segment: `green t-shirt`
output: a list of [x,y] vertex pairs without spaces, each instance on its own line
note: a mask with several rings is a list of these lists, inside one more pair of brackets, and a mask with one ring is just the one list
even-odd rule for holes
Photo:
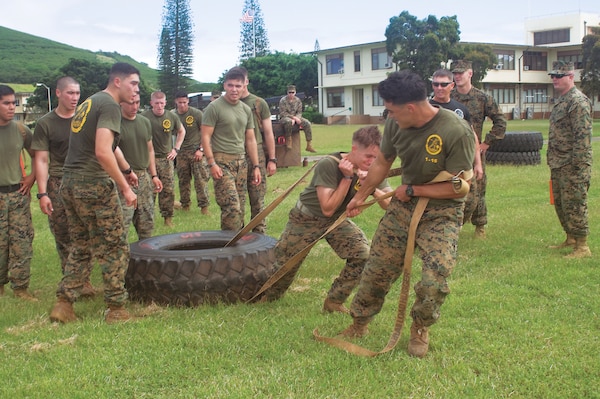
[[25,132],[25,140],[23,140],[23,136],[20,130],[17,122],[12,121],[4,126],[0,126],[0,186],[14,185],[19,184],[22,178],[20,163],[20,156],[22,149],[31,149],[32,135],[30,129],[23,125],[21,127]]
[[65,172],[72,172],[89,177],[105,178],[109,175],[101,166],[96,157],[95,149],[96,143],[96,131],[100,128],[106,128],[112,131],[115,135],[113,147],[117,146],[119,138],[121,121],[121,110],[119,105],[107,92],[98,92],[90,97],[78,106],[71,123],[71,128],[69,144],[69,149],[65,160],[64,169]]
[[202,111],[196,108],[190,106],[185,114],[179,114],[175,111],[173,111],[179,118],[186,131],[185,137],[181,146],[181,150],[196,150],[200,146],[201,138],[201,127],[203,115]]
[[145,117],[141,115],[136,115],[136,119],[130,120],[122,117],[121,126],[121,138],[119,142],[119,146],[123,153],[125,158],[130,165],[132,169],[136,170],[147,169],[149,165],[149,161],[148,142],[152,142],[152,133],[150,121]]
[[152,128],[152,139],[156,158],[165,158],[173,148],[173,134],[177,134],[181,126],[181,123],[178,117],[174,112],[167,110],[164,111],[163,115],[157,116],[150,109],[141,114],[150,120]]
[[220,152],[230,154],[245,154],[245,133],[247,129],[254,129],[254,124],[251,109],[247,105],[240,101],[234,105],[226,101],[224,97],[220,98],[210,103],[204,111],[202,125],[214,127],[214,131],[211,140],[211,146],[213,153]]
[[[317,193],[318,186],[334,189],[338,188],[339,182],[345,177],[339,168],[339,162],[332,158],[342,159],[342,153],[334,153],[329,156],[322,158],[315,167],[311,182],[303,191],[300,195],[300,200],[304,206],[308,208],[312,214],[321,217],[325,217],[322,212]],[[355,173],[350,187],[343,201],[331,218],[336,219],[346,210],[347,205],[355,195],[360,187],[360,183]],[[384,179],[377,188],[384,189],[389,187],[389,183]]]
[[263,140],[263,136],[261,132],[260,126],[262,126],[261,120],[270,119],[271,115],[269,107],[267,103],[264,99],[253,94],[250,94],[246,97],[240,100],[251,108],[254,123],[255,131],[255,135],[257,144],[262,144]]
[[63,166],[68,152],[71,122],[73,118],[61,118],[54,110],[40,118],[37,122],[34,132],[32,145],[32,149],[38,151],[48,151],[49,155],[49,167],[48,171],[50,176],[58,177],[62,177],[63,173]]
[[[401,129],[391,117],[386,120],[381,147],[381,154],[387,158],[400,157],[402,169],[402,183],[419,185],[432,181],[442,170],[454,173],[471,170],[473,166],[475,141],[470,127],[464,120],[459,118],[451,111],[440,108],[438,113],[422,127],[416,128]],[[431,202],[438,201],[449,201],[447,200],[431,200]]]

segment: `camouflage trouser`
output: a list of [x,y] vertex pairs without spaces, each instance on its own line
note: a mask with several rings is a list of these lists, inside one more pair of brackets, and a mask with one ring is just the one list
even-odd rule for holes
[[247,164],[244,154],[235,155],[222,153],[214,153],[215,161],[222,170],[223,174],[222,178],[213,180],[216,201],[220,207],[221,211],[221,230],[227,230],[238,231],[244,226],[244,219],[245,201],[247,189]]
[[138,187],[133,189],[137,196],[137,209],[132,206],[127,206],[123,195],[119,191],[119,197],[123,211],[124,231],[124,238],[127,242],[130,226],[133,222],[139,240],[151,237],[154,229],[154,194],[153,185],[149,173],[145,170],[134,170],[138,178]]
[[129,260],[129,245],[124,238],[123,227],[123,218],[119,199],[114,181],[109,178],[88,178],[69,173],[65,173],[60,191],[65,207],[71,239],[70,249],[63,276],[57,290],[57,297],[66,299],[72,302],[78,298],[84,283],[84,278],[89,262],[90,250],[97,260],[102,271],[104,286],[104,300],[109,305],[121,305],[127,300],[127,293],[124,286],[125,275]]
[[[303,130],[307,141],[312,141],[312,128],[310,122],[306,119],[301,117],[301,122],[300,126]],[[281,122],[284,126],[285,136],[289,138],[292,134],[293,125],[292,124],[292,119],[288,117],[281,118]]]
[[[462,217],[462,203],[428,206],[423,215],[417,229],[415,247],[419,249],[422,265],[421,281],[415,285],[416,299],[411,311],[411,316],[426,327],[434,324],[440,316],[440,309],[450,290],[446,281],[452,271],[456,261],[459,224]],[[368,322],[381,310],[384,300],[392,285],[402,273],[408,236],[408,228],[418,197],[407,203],[403,203],[393,198],[373,238],[370,255],[361,279],[357,293],[351,305],[351,313],[353,317]]]
[[[251,220],[264,209],[264,200],[266,193],[266,180],[267,176],[266,171],[266,161],[264,151],[262,144],[258,144],[258,163],[260,167],[261,175],[261,182],[258,186],[253,184],[253,168],[249,167],[247,175],[247,184],[251,213]],[[264,218],[252,231],[264,234],[266,233],[266,221]],[[246,155],[246,161],[248,165],[252,165],[250,158]]]
[[563,229],[566,233],[575,237],[586,237],[589,235],[588,214],[587,200],[591,177],[591,166],[577,167],[569,164],[559,168],[551,169],[552,190],[554,198],[554,205],[556,213]]
[[[12,289],[25,289],[29,287],[30,277],[30,265],[33,254],[32,244],[34,235],[30,206],[30,195],[23,195],[17,191],[7,193],[0,193],[0,286],[3,286],[10,281]],[[18,191],[18,185],[15,186]]]
[[487,224],[487,207],[485,198],[487,183],[487,178],[485,162],[485,157],[482,153],[482,165],[484,173],[482,179],[477,181],[473,178],[471,182],[471,186],[465,202],[464,220],[463,224],[467,224],[470,220],[472,224],[476,226],[483,226]]
[[189,207],[191,202],[190,196],[191,190],[191,180],[193,176],[196,194],[199,207],[203,208],[209,206],[208,187],[208,181],[210,176],[206,167],[206,162],[204,156],[200,162],[195,162],[195,150],[181,150],[177,156],[177,163],[176,168],[179,181],[180,200],[182,207]]
[[[328,293],[327,298],[336,303],[343,303],[349,296],[359,281],[369,254],[369,244],[365,234],[352,220],[347,219],[324,238],[340,258],[346,260],[345,264],[338,277],[336,277]],[[335,218],[313,217],[305,214],[296,207],[290,211],[287,225],[276,245],[275,250],[276,261],[275,270],[279,269],[291,258],[323,234],[334,222]],[[280,298],[292,283],[305,257],[304,257],[283,277],[272,286],[265,295],[269,301]]]
[[160,213],[163,218],[173,217],[174,211],[174,168],[173,161],[163,158],[155,158],[157,173],[163,185],[162,191],[158,194],[158,198]]

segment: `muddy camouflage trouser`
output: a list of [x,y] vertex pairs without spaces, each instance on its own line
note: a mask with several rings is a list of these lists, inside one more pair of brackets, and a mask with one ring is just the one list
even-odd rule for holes
[[89,258],[90,250],[97,260],[102,272],[104,284],[104,300],[109,305],[121,305],[127,300],[127,293],[124,286],[125,275],[129,260],[129,245],[124,238],[123,227],[123,218],[119,199],[114,181],[109,178],[91,178],[65,173],[60,191],[65,205],[71,239],[71,245],[63,276],[57,290],[57,297],[66,299],[72,302],[79,297],[84,281],[85,270],[90,262]]
[[29,287],[30,275],[30,265],[33,254],[32,244],[34,235],[30,206],[30,195],[23,195],[17,191],[7,193],[0,193],[0,286],[3,286],[10,281],[12,289],[25,289]]
[[244,215],[247,187],[247,164],[244,154],[234,155],[222,153],[214,153],[215,161],[222,170],[223,174],[222,178],[213,180],[216,201],[220,207],[221,211],[221,230],[227,230],[238,231],[244,226]]
[[485,158],[482,154],[482,165],[484,173],[482,179],[477,181],[475,177],[472,177],[470,189],[465,202],[463,224],[470,222],[476,226],[482,226],[487,225],[487,207],[485,198],[487,183],[487,178],[485,162]]
[[[248,168],[247,179],[247,184],[251,213],[251,220],[264,209],[264,200],[266,193],[266,180],[267,176],[266,171],[266,161],[263,147],[260,143],[258,146],[258,163],[260,167],[261,175],[261,183],[257,185],[252,184],[254,176],[253,168]],[[264,218],[257,226],[253,228],[253,231],[264,234],[266,233],[266,221]],[[246,157],[246,161],[248,165],[251,165],[251,161],[248,155]]]
[[[450,290],[446,281],[453,269],[456,260],[459,225],[462,215],[462,203],[428,206],[423,215],[417,229],[415,245],[422,260],[422,269],[421,280],[415,286],[416,299],[411,311],[411,316],[423,326],[429,326],[435,323],[440,316],[440,309]],[[417,197],[407,203],[403,203],[393,198],[373,237],[371,252],[361,279],[357,293],[352,302],[351,313],[354,318],[369,322],[381,309],[386,295],[403,270],[410,220],[418,199]]]
[[163,158],[155,158],[157,173],[163,185],[162,191],[158,194],[158,198],[160,213],[163,218],[173,217],[174,211],[174,168],[173,161]]
[[204,156],[200,162],[195,162],[195,150],[182,150],[178,153],[176,166],[179,183],[180,199],[182,207],[189,207],[191,202],[190,196],[191,190],[191,181],[193,176],[194,182],[194,186],[196,193],[198,205],[201,209],[209,205],[208,188],[209,174],[206,166],[206,162]]
[[145,170],[134,170],[138,178],[138,187],[133,189],[137,196],[137,208],[126,205],[123,195],[119,191],[119,197],[123,211],[124,233],[124,237],[127,242],[131,224],[133,223],[139,240],[151,237],[154,229],[154,194],[153,185],[149,173]]
[[[340,258],[346,260],[345,264],[338,277],[336,277],[327,295],[332,302],[344,303],[358,283],[369,254],[369,245],[366,236],[358,226],[351,220],[347,219],[324,238]],[[276,245],[275,250],[276,261],[275,270],[279,269],[291,258],[323,234],[334,222],[335,218],[313,217],[301,212],[296,206],[289,212],[289,219],[285,229]],[[265,295],[268,300],[274,300],[282,296],[292,283],[304,259],[303,258],[283,277],[268,290]]]
[[566,233],[575,237],[586,237],[589,235],[588,214],[587,199],[591,176],[591,166],[587,165],[581,168],[577,168],[569,164],[561,168],[551,169],[551,177],[555,211],[563,229]]

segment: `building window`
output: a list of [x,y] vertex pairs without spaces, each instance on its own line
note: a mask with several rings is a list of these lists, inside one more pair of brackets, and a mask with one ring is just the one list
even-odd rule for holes
[[19,98],[15,98],[15,106],[20,106],[20,100]]
[[373,85],[372,88],[372,105],[375,106],[384,106],[384,102],[380,95],[379,94],[378,89],[378,85]]
[[360,55],[360,51],[354,51],[354,72],[360,72],[361,70],[361,64],[360,66],[361,60]]
[[344,98],[344,88],[328,88],[327,91],[327,108],[340,108],[345,107]]
[[523,69],[525,70],[544,71],[548,71],[547,62],[547,52],[524,51],[523,56]]
[[326,55],[326,72],[328,75],[333,74],[337,74],[344,73],[344,65],[343,52],[338,54],[334,54]]
[[524,103],[547,103],[548,101],[547,88],[544,86],[533,86],[528,88],[523,91],[523,95]]
[[535,46],[547,44],[558,43],[566,43],[570,42],[570,29],[562,29],[554,30],[539,32],[534,32],[534,44]]
[[381,48],[371,49],[372,61],[372,70],[388,69],[392,67],[392,61],[390,56],[389,56],[385,47]]
[[508,50],[494,50],[497,60],[495,67],[500,70],[515,70],[515,55],[514,51]]
[[497,104],[515,104],[515,91],[514,87],[510,86],[492,86],[491,88],[493,97]]
[[569,62],[573,62],[575,69],[583,69],[583,55],[581,51],[573,50],[575,51],[565,51],[561,52],[561,51],[557,52],[557,60]]

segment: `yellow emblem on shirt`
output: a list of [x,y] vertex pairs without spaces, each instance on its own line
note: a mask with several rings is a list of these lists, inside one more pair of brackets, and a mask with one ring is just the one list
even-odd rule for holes
[[165,132],[170,131],[171,127],[171,121],[167,119],[165,119],[164,121],[163,119],[162,125]]
[[71,124],[71,131],[74,133],[79,133],[82,129],[87,119],[87,117],[92,105],[92,100],[89,98],[78,106],[75,114],[72,119]]
[[194,117],[191,115],[190,115],[186,117],[185,121],[187,126],[192,126],[194,123]]
[[427,138],[426,145],[426,150],[428,154],[433,155],[437,155],[441,153],[443,144],[442,140],[440,136],[436,134],[432,134]]

